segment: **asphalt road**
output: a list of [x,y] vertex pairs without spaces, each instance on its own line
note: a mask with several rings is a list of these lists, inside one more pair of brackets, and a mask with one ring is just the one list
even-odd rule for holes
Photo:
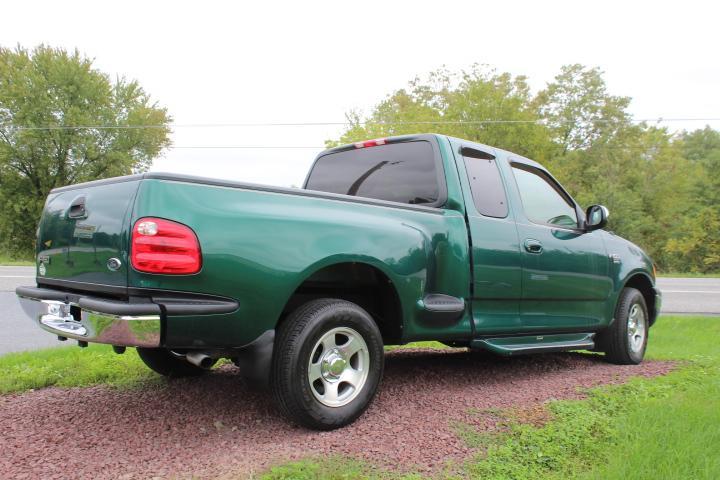
[[2,315],[0,319],[0,355],[11,352],[66,345],[71,342],[60,342],[52,335],[43,331],[30,321],[21,308],[14,291],[17,286],[35,284],[34,275],[34,267],[0,267],[0,311]]
[[678,313],[720,315],[720,278],[658,278],[658,285],[663,294],[663,306],[661,311],[665,314]]
[[[26,317],[17,300],[14,291],[18,285],[34,285],[34,267],[10,267],[0,266],[0,311],[4,313],[0,319],[0,355],[11,352],[28,350],[52,346],[75,345],[75,342],[58,342],[54,336],[41,330]],[[658,283],[663,293],[663,304],[662,313],[705,314],[720,315],[720,278],[659,278]]]

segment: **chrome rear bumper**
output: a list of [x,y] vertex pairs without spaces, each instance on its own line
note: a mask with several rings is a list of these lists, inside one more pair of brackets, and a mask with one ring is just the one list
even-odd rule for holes
[[17,289],[18,298],[25,313],[43,329],[60,337],[75,339],[81,341],[132,347],[158,347],[161,343],[161,318],[158,305],[147,304],[148,312],[129,315],[121,312],[128,307],[137,307],[137,305],[115,302],[86,302],[97,305],[107,305],[104,312],[84,308],[82,299],[74,303],[71,299],[50,298],[41,294],[41,290],[30,287],[22,287]]

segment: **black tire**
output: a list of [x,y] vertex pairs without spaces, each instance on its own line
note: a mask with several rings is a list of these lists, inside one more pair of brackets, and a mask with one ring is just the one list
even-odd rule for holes
[[[599,333],[596,337],[596,343],[598,350],[605,352],[605,358],[608,362],[621,365],[630,365],[642,363],[645,352],[649,335],[649,317],[646,302],[641,292],[633,288],[625,288],[621,292],[616,309],[614,322],[609,328]],[[641,314],[641,321],[644,334],[641,344],[637,342],[638,348],[633,348],[629,328],[629,318],[633,309],[638,309]]]
[[142,361],[152,370],[161,375],[174,378],[200,376],[209,370],[194,365],[174,355],[166,349],[158,348],[141,348],[137,347],[137,352]]
[[[274,348],[270,385],[274,401],[284,416],[302,426],[319,430],[332,430],[351,423],[364,413],[373,399],[383,374],[384,356],[382,336],[372,317],[362,308],[351,302],[335,299],[321,299],[308,302],[297,309],[278,327]],[[318,396],[328,384],[321,377],[311,384],[309,371],[311,360],[317,365],[329,365],[323,362],[333,349],[325,350],[320,343],[323,338],[339,338],[330,333],[347,328],[351,335],[359,334],[366,347],[356,353],[362,355],[365,367],[358,363],[358,357],[354,353],[340,363],[353,375],[360,371],[367,371],[356,393],[350,382],[344,386],[342,381],[330,379],[338,384],[335,392],[348,391],[347,404],[336,406],[325,405]],[[338,333],[340,340],[338,348],[343,350],[342,333]],[[346,337],[349,345],[352,337]]]

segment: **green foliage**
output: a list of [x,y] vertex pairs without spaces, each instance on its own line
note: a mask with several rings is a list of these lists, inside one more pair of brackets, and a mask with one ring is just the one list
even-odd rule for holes
[[365,119],[355,111],[348,115],[350,126],[337,141],[326,142],[331,146],[370,138],[429,131],[460,137],[512,151],[544,163],[583,206],[601,202],[610,209],[610,229],[644,247],[661,269],[700,272],[720,271],[720,133],[709,128],[676,135],[656,126],[633,123],[628,112],[630,98],[610,95],[599,69],[575,64],[562,67],[560,72],[543,90],[532,96],[525,77],[496,72],[485,66],[475,66],[469,71],[456,74],[443,70],[433,72],[424,79],[415,78],[406,89],[397,90],[377,105]]
[[691,362],[668,376],[654,379],[635,379],[625,385],[592,389],[587,400],[554,402],[548,405],[554,419],[540,428],[516,422],[500,442],[496,435],[489,444],[486,452],[467,465],[469,476],[475,478],[502,479],[621,478],[687,478],[708,479],[717,478],[720,473],[720,458],[715,453],[720,440],[720,348],[714,340],[720,333],[720,324],[711,318],[695,317],[661,317],[652,330],[650,357],[669,359],[685,359]]
[[[439,473],[438,478],[516,479],[591,479],[620,478],[715,479],[720,473],[720,458],[715,454],[720,440],[720,349],[716,341],[720,333],[720,323],[710,317],[661,317],[651,331],[649,358],[684,360],[674,372],[664,377],[648,379],[636,378],[623,385],[591,389],[586,400],[560,401],[547,404],[549,422],[539,427],[522,423],[523,416],[500,410],[488,412],[505,420],[508,430],[495,433],[478,432],[471,425],[457,424],[453,426],[458,436],[480,452],[458,473]],[[305,460],[274,467],[262,479],[316,479],[397,478],[395,473],[372,469],[369,465],[339,458]]]
[[[649,379],[635,379],[624,385],[592,389],[587,400],[552,402],[547,407],[551,413],[546,424],[538,427],[522,423],[523,416],[500,410],[488,412],[506,420],[509,430],[492,434],[478,432],[468,425],[453,425],[459,436],[482,452],[467,462],[462,473],[442,472],[439,477],[504,479],[617,478],[689,478],[706,479],[717,478],[720,473],[720,458],[715,454],[720,440],[720,349],[716,340],[720,335],[720,322],[711,317],[661,317],[651,331],[649,358],[683,360],[676,371],[664,377]],[[131,351],[119,356],[114,354],[109,346],[92,345],[85,349],[66,347],[0,356],[0,394],[50,386],[71,387],[104,384],[128,387],[159,379]],[[265,479],[374,479],[378,478],[419,479],[420,475],[394,473],[357,461],[340,457],[306,459],[274,467],[259,477]]]
[[98,384],[106,384],[116,386],[129,386],[159,378],[147,368],[131,348],[123,355],[116,355],[110,346],[93,344],[83,349],[75,347],[61,347],[29,352],[7,354],[0,357],[0,393],[4,394],[52,386],[65,387],[80,387]]
[[665,246],[665,250],[673,256],[669,263],[671,268],[697,272],[720,271],[720,132],[707,128],[689,133],[685,132],[680,136],[679,142],[682,147],[684,156],[690,163],[690,184],[691,194],[688,201],[684,206],[684,210]]
[[[606,454],[609,462],[595,467],[592,472],[580,477],[590,479],[622,478],[628,480],[639,480],[651,478],[676,479],[716,479],[720,473],[720,458],[717,454],[717,447],[720,443],[720,431],[717,427],[720,422],[720,387],[717,369],[712,374],[714,378],[708,387],[690,389],[685,392],[644,400],[641,408],[634,408],[616,422],[617,442]],[[629,462],[627,451],[637,445],[640,455],[632,455]],[[706,377],[687,378],[691,381],[704,381]],[[668,437],[667,432],[673,432]]]
[[[47,194],[53,187],[147,170],[153,160],[170,142],[168,125],[171,120],[166,110],[154,103],[137,82],[119,78],[112,82],[107,75],[93,68],[92,61],[75,52],[40,46],[31,51],[19,47],[15,50],[0,48],[0,237],[1,247],[10,252],[27,254],[32,251],[36,225]],[[107,128],[115,126],[131,126],[156,124],[157,128]],[[68,128],[78,126],[102,126],[106,128]],[[36,127],[54,127],[49,130]]]
[[502,444],[489,446],[486,456],[469,465],[468,470],[472,478],[504,479],[619,478],[716,478],[720,471],[720,460],[714,453],[719,439],[720,401],[717,396],[720,391],[720,369],[717,364],[699,363],[664,378],[652,380],[635,380],[623,386],[593,390],[588,400],[557,402],[550,405],[554,420],[540,428],[524,424],[514,424]]
[[373,478],[365,465],[340,458],[331,458],[324,459],[320,462],[309,460],[304,460],[290,463],[274,467],[268,472],[259,477],[262,480],[323,480],[327,479],[342,480],[353,480]]
[[0,266],[32,266],[36,264],[31,257],[21,257],[0,252]]

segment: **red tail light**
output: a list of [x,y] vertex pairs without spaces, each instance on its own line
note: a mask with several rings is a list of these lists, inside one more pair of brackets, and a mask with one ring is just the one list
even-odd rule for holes
[[376,146],[385,145],[386,143],[386,139],[375,139],[373,140],[369,140],[355,143],[355,148],[363,148]]
[[131,249],[131,262],[134,269],[141,272],[160,274],[194,274],[200,270],[202,263],[202,257],[198,240],[193,230],[183,224],[163,219],[146,217],[138,220],[133,227]]

